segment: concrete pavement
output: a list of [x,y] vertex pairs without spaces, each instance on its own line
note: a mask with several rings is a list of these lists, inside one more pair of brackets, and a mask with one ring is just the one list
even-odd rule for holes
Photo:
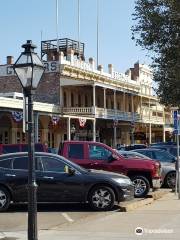
[[[153,203],[130,212],[112,212],[108,214],[101,214],[95,215],[91,214],[86,218],[79,219],[78,221],[74,221],[67,223],[62,224],[55,226],[48,230],[43,230],[39,231],[39,240],[82,240],[86,239],[91,240],[118,240],[145,239],[154,240],[152,239],[164,240],[168,239],[179,240],[180,232],[180,202],[174,194],[175,193],[168,193],[162,198],[158,200],[153,202]],[[4,232],[0,235],[2,239],[11,240],[22,240],[27,239],[25,231],[12,232],[8,231],[9,232]],[[137,235],[134,230],[138,227],[142,229],[143,233],[142,235]]]

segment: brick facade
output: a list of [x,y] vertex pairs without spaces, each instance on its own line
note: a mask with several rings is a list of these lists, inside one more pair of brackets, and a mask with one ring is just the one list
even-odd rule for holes
[[[39,84],[37,91],[36,89],[35,101],[45,102],[50,103],[59,104],[59,96],[60,90],[59,77],[59,73],[45,73]],[[1,76],[0,79],[0,93],[17,92],[23,93],[22,92],[22,88],[20,83],[16,76],[11,75],[9,76]]]

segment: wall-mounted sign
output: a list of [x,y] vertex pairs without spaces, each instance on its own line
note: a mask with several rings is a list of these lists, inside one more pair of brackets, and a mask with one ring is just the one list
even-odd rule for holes
[[[0,68],[0,77],[5,76],[15,75],[13,68],[13,65],[1,65]],[[58,70],[58,66],[59,62],[55,61],[50,61],[52,62],[44,62],[45,72],[46,73],[53,72],[57,72]]]

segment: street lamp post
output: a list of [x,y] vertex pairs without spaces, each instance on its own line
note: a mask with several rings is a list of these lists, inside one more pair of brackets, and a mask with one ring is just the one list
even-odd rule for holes
[[27,40],[27,43],[21,46],[24,50],[19,57],[15,63],[13,67],[16,74],[19,79],[23,89],[25,97],[28,98],[28,119],[27,117],[28,123],[28,240],[38,240],[37,229],[37,190],[35,166],[35,159],[34,152],[35,154],[34,145],[34,130],[33,107],[33,96],[37,88],[41,78],[44,72],[44,68],[43,64],[38,56],[34,51],[36,47],[31,40]]

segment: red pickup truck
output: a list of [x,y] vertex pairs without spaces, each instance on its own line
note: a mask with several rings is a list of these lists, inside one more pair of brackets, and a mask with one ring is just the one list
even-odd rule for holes
[[61,150],[60,148],[59,154],[76,163],[80,165],[85,168],[92,169],[96,169],[114,172],[119,173],[126,175],[131,179],[134,184],[135,188],[135,197],[142,197],[146,196],[151,188],[153,189],[160,188],[161,184],[161,164],[157,161],[147,159],[146,162],[144,159],[130,158],[126,159],[121,155],[110,147],[102,143],[97,142],[83,141],[65,141]]

